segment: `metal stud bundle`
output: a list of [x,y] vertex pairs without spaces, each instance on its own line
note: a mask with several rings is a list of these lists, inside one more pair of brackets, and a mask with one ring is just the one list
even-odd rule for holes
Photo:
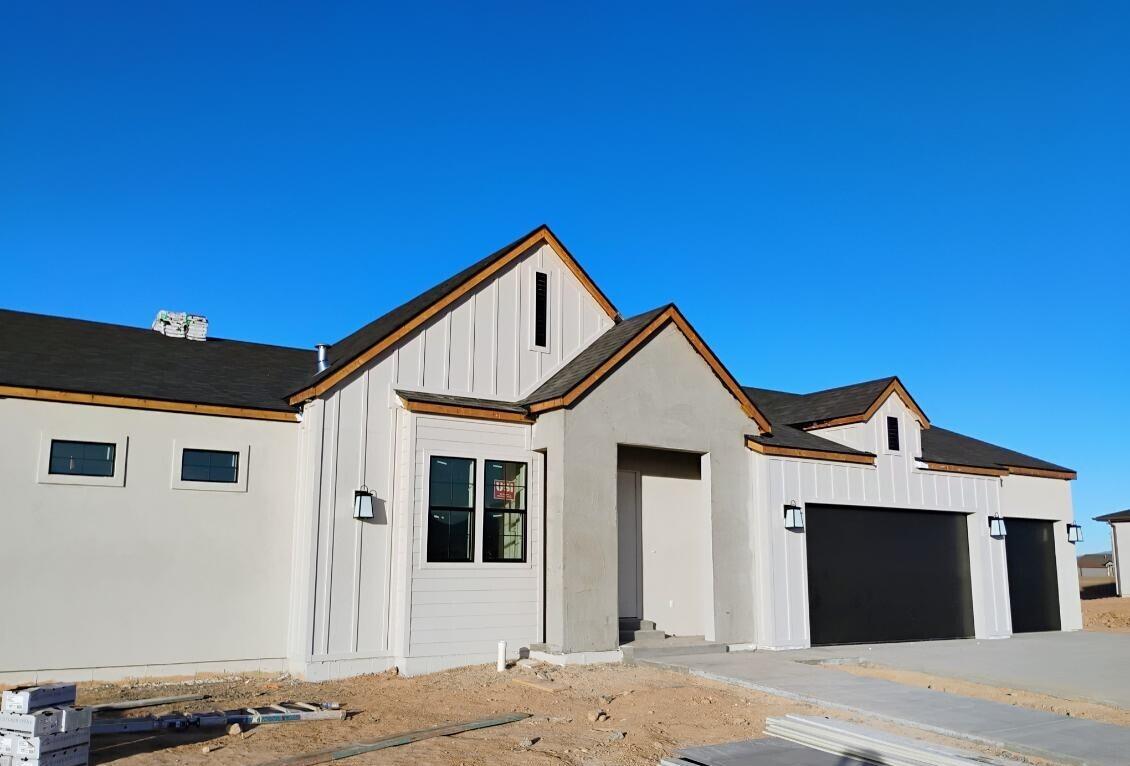
[[75,684],[52,684],[17,688],[4,692],[0,701],[0,766],[87,766],[89,759],[89,745],[91,733],[91,708],[75,706],[76,690]]

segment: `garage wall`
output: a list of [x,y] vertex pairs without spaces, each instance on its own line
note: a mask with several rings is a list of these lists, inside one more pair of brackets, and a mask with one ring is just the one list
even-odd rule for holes
[[[768,456],[751,452],[752,492],[758,644],[767,648],[799,648],[809,646],[806,543],[804,533],[784,529],[783,507],[786,502],[901,508],[970,513],[968,524],[975,627],[978,638],[1004,637],[1010,633],[1004,543],[989,536],[987,516],[995,514],[1000,505],[1000,483],[996,478],[921,470],[914,463],[919,453],[917,423],[898,397],[891,396],[868,423],[817,431],[820,436],[836,435],[836,441],[877,454],[876,466]],[[885,448],[886,416],[900,418],[903,449],[895,453]]]
[[1118,595],[1125,597],[1130,596],[1130,523],[1115,523],[1110,525],[1111,532],[1112,552],[1115,564],[1116,587]]
[[1074,519],[1071,495],[1071,482],[1062,480],[1013,475],[1001,478],[1001,512],[1003,516],[1049,520],[1055,522],[1054,536],[1062,630],[1080,630],[1082,625],[1076,546],[1067,540],[1066,524]]

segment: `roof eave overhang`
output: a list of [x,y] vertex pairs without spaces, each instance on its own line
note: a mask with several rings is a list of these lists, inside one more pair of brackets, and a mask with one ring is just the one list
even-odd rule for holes
[[869,465],[875,465],[875,455],[866,454],[846,453],[831,451],[782,447],[774,445],[765,445],[747,436],[746,441],[746,447],[757,453],[765,455],[850,463]]
[[284,422],[300,422],[300,414],[295,412],[166,400],[39,388],[31,388],[0,385],[0,397],[6,397],[68,403],[204,415]]
[[488,265],[367,349],[331,372],[324,378],[290,395],[288,401],[292,405],[304,402],[323,394],[334,387],[383,352],[419,328],[437,314],[463,297],[478,285],[504,269],[514,261],[532,249],[545,244],[552,248],[565,264],[613,321],[620,321],[619,312],[547,226],[543,225],[511,247],[503,256]]
[[612,356],[562,396],[529,404],[529,411],[534,414],[572,406],[594,387],[669,324],[675,325],[736,400],[744,413],[755,422],[762,433],[771,434],[772,426],[721,362],[673,304],[658,315]]
[[400,397],[405,409],[410,412],[424,414],[432,414],[464,418],[502,422],[524,423],[528,424],[534,422],[534,418],[527,414],[507,409],[495,409],[483,406],[465,406],[431,402],[413,401]]
[[931,424],[924,412],[918,405],[899,379],[895,377],[874,400],[864,412],[836,418],[793,425],[807,431],[822,429],[837,426],[868,422],[891,395],[897,395],[914,415],[923,429],[929,429]]

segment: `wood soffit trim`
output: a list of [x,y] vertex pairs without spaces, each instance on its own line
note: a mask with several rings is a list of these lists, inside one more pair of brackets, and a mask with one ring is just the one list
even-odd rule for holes
[[1077,472],[1073,471],[1060,471],[1054,470],[1029,468],[1014,466],[1006,466],[1007,472],[1014,475],[1066,480],[1073,480],[1077,479]]
[[828,451],[791,448],[765,445],[747,438],[746,445],[749,449],[764,455],[789,457],[861,464],[874,465],[876,460],[873,455],[861,455]]
[[47,401],[127,408],[171,412],[287,422],[300,422],[299,413],[170,401],[109,395],[81,393],[44,389],[0,386],[0,396]]
[[842,425],[861,423],[869,421],[892,394],[898,395],[906,407],[911,410],[923,429],[930,429],[930,423],[923,411],[919,408],[901,382],[896,377],[883,391],[868,408],[864,413],[860,414],[835,418],[811,423],[800,426],[804,430],[808,431],[822,429]]
[[460,406],[429,402],[415,402],[402,399],[406,410],[416,413],[443,415],[484,420],[523,423],[532,423],[533,419],[521,413],[477,407]]
[[756,422],[761,432],[771,433],[771,424],[756,407],[735,380],[675,307],[671,306],[657,316],[623,347],[561,397],[532,404],[529,408],[532,414],[571,406],[608,374],[669,323],[675,324],[684,336],[738,402],[745,414]]
[[619,315],[615,308],[552,233],[546,227],[541,227],[516,245],[505,255],[486,267],[365,351],[317,383],[289,396],[289,404],[297,404],[323,394],[383,352],[423,325],[433,317],[460,299],[480,284],[499,272],[530,250],[544,243],[550,246],[613,321],[618,319]]
[[1003,476],[1007,474],[1008,470],[995,468],[971,466],[925,461],[927,471],[928,470],[986,476]]

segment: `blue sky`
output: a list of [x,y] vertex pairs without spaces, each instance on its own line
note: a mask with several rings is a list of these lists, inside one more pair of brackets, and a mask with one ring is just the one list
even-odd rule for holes
[[[920,3],[632,4],[481,4],[153,3],[8,4],[0,37],[0,306],[143,326],[160,307],[207,313],[218,336],[302,346],[335,339],[542,222],[549,223],[626,315],[674,299],[735,374],[748,384],[803,392],[898,373],[934,422],[1079,469],[1073,489],[1080,519],[1130,506],[1128,291],[1130,280],[1130,7],[1116,3]],[[1090,523],[1082,550],[1106,550],[1106,531]]]

